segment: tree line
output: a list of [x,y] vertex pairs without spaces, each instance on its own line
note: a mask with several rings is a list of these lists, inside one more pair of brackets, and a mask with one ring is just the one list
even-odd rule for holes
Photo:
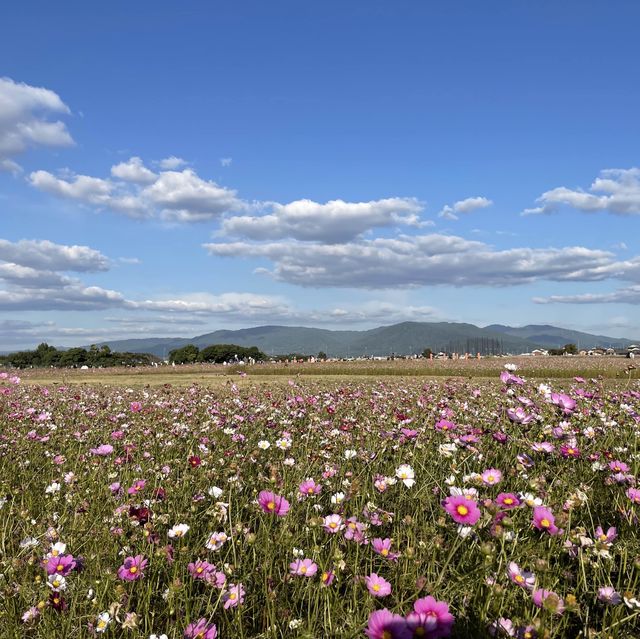
[[108,345],[98,346],[93,344],[87,349],[78,347],[65,350],[61,350],[42,342],[35,350],[20,351],[0,356],[0,365],[17,368],[59,367],[64,368],[79,368],[83,366],[94,367],[132,366],[149,365],[162,360],[151,354],[112,351]]
[[219,363],[239,361],[264,361],[269,359],[267,355],[259,350],[256,346],[244,347],[232,344],[217,344],[208,346],[200,350],[195,344],[188,344],[183,347],[171,350],[169,353],[169,359],[170,363],[183,364],[200,362]]

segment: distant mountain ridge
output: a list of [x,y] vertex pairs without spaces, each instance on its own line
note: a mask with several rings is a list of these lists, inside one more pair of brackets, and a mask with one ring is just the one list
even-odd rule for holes
[[582,348],[606,347],[623,348],[638,341],[594,335],[546,325],[541,326],[533,325],[517,328],[495,324],[482,328],[471,324],[443,322],[404,322],[365,330],[339,330],[271,325],[235,330],[220,330],[190,338],[147,338],[101,342],[113,350],[146,353],[166,358],[171,350],[190,344],[203,348],[213,344],[234,344],[247,347],[255,346],[269,355],[296,353],[315,355],[322,351],[331,357],[349,357],[420,354],[426,347],[435,352],[444,351],[483,353],[501,352],[515,354],[527,352],[537,348],[555,348],[574,342]]
[[489,330],[515,336],[538,343],[546,348],[559,348],[568,343],[574,343],[580,349],[589,349],[597,347],[612,348],[626,348],[631,344],[638,344],[638,340],[634,340],[597,335],[582,332],[568,329],[564,329],[549,325],[532,325],[516,328],[498,324],[494,324],[486,327]]

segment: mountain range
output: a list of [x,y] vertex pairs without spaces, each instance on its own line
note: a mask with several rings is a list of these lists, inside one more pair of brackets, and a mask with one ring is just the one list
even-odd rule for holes
[[153,354],[166,359],[171,350],[190,344],[203,348],[213,344],[234,344],[247,347],[253,346],[270,355],[297,353],[314,355],[323,352],[332,357],[386,356],[391,354],[404,355],[420,353],[427,347],[436,352],[503,353],[520,354],[538,348],[557,348],[572,342],[582,349],[601,347],[625,348],[640,341],[589,334],[548,325],[530,325],[523,327],[512,327],[496,324],[482,328],[471,324],[442,322],[404,322],[365,330],[339,330],[271,325],[237,330],[220,330],[190,338],[147,338],[102,342],[113,350]]

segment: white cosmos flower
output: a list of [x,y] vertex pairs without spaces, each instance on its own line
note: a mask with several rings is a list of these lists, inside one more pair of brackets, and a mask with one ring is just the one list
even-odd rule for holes
[[413,468],[407,464],[401,464],[396,470],[396,477],[402,481],[406,487],[412,487],[416,481],[414,480],[415,474]]
[[187,524],[176,524],[167,533],[169,538],[179,538],[183,537],[187,533],[190,528]]
[[48,486],[46,487],[45,492],[47,494],[52,494],[56,493],[60,491],[61,486],[59,482],[53,482]]
[[222,495],[223,491],[222,489],[216,486],[212,486],[214,487],[209,488],[208,493],[213,498],[217,499]]
[[47,576],[47,585],[55,591],[62,591],[66,590],[66,580],[64,576],[55,573]]
[[352,449],[349,449],[345,450],[344,455],[345,459],[351,459],[356,457],[357,455],[357,451]]
[[95,629],[97,633],[102,633],[106,631],[108,625],[111,621],[111,615],[107,612],[102,612],[98,617]]
[[260,440],[257,445],[258,447],[259,448],[263,450],[267,450],[271,445],[269,441],[265,440]]
[[206,545],[207,549],[214,551],[219,550],[228,539],[226,533],[222,532],[213,532],[209,537],[209,539]]
[[341,504],[345,499],[345,493],[340,491],[331,496],[331,503],[334,504]]

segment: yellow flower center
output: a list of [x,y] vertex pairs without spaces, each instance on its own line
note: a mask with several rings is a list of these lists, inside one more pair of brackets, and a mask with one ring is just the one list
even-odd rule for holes
[[56,568],[56,571],[60,572],[64,570],[64,566],[62,564],[58,564]]
[[380,589],[380,585],[378,584],[374,584],[372,588],[375,592],[378,592]]
[[232,592],[229,595],[229,599],[231,600],[235,600],[237,596],[236,593]]
[[504,501],[505,504],[510,505],[514,503],[514,501],[513,499],[508,497],[509,498],[505,498]]
[[331,522],[330,521],[329,526],[331,529],[335,529],[337,526],[336,522]]
[[456,509],[457,513],[461,516],[465,516],[469,513],[469,509],[466,506],[462,505],[458,505]]
[[540,525],[544,528],[546,528],[550,527],[551,523],[549,519],[545,518],[541,520]]
[[199,574],[203,572],[203,569],[200,565],[196,570],[197,573]]
[[310,489],[309,487],[307,491],[308,493],[309,494],[313,494],[314,490],[311,486]]
[[525,580],[523,576],[519,574],[514,577],[514,578],[517,583],[523,583]]
[[267,503],[267,509],[270,510],[274,510],[275,508],[275,502],[273,501],[271,501]]
[[137,573],[138,569],[136,566],[131,566],[130,571],[131,574],[133,574]]
[[302,574],[305,574],[307,572],[307,568],[305,566],[301,566],[299,569]]
[[381,555],[386,557],[388,555],[389,551],[387,548],[383,548],[381,551]]

